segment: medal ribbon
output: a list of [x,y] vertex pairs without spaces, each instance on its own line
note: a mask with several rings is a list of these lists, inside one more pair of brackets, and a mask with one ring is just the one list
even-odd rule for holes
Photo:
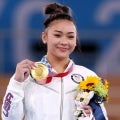
[[70,73],[71,73],[73,69],[73,64],[68,71],[63,73],[55,74],[57,75],[50,76],[46,78],[46,83],[52,82],[51,81],[53,76],[54,77],[62,77],[66,76]]
[[106,119],[101,108],[99,103],[95,103],[97,102],[94,100],[97,100],[93,97],[90,101],[89,105],[92,107],[94,118],[95,116],[95,120],[106,120]]
[[[41,61],[40,62],[44,64],[48,67],[49,73],[48,77],[45,79],[45,84],[51,82],[53,76],[54,77],[62,77],[66,76],[70,73],[72,72],[73,68],[73,63],[72,65],[67,72],[61,73],[56,74],[51,71],[51,66],[48,62],[45,56],[41,59]],[[39,83],[39,82],[38,81],[38,83]]]

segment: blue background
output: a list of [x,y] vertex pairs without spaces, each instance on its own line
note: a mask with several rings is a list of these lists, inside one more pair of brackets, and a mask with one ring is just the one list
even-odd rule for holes
[[100,0],[101,1],[95,0],[74,0],[76,1],[70,0],[43,0],[45,1],[39,0],[1,0],[0,3],[0,74],[14,73],[16,65],[20,60],[28,58],[34,61],[39,61],[44,54],[44,53],[38,46],[41,42],[40,36],[43,29],[44,16],[42,12],[43,6],[50,2],[59,2],[63,4],[68,5],[72,9],[72,13],[76,21],[77,26],[80,39],[80,43],[83,48],[83,52],[74,52],[71,57],[77,63],[85,66],[95,71],[99,74],[120,74],[120,45],[118,41],[120,37],[120,22],[119,24],[120,18],[120,1],[112,0],[108,1]]

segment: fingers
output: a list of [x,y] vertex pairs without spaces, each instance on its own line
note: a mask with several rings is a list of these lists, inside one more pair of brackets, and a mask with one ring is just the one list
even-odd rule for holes
[[27,68],[30,72],[32,68],[33,69],[35,67],[35,63],[27,59],[25,60],[24,60],[19,63],[18,62],[18,67],[21,68],[27,69],[25,68]]
[[91,106],[87,105],[85,105],[84,107],[83,105],[84,112],[88,115],[90,115],[92,110]]
[[17,67],[20,69],[27,70],[31,71],[30,70],[32,69],[32,65],[28,63],[20,63],[20,65],[19,63]]
[[28,67],[29,69],[33,69],[31,68],[35,67],[35,63],[34,62],[27,59],[22,61],[19,63],[25,67]]
[[18,63],[16,67],[15,78],[17,81],[22,82],[29,76],[31,69],[33,69],[36,65],[34,64],[36,63],[27,59],[25,60],[24,60]]

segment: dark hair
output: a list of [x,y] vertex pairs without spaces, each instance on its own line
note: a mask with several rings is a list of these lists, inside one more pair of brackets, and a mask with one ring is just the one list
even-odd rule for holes
[[[44,27],[47,28],[50,24],[52,22],[55,20],[61,20],[62,19],[72,21],[76,27],[76,24],[73,18],[71,13],[71,9],[67,6],[62,5],[57,3],[52,3],[48,5],[47,5],[45,9],[45,14],[48,15],[48,16],[44,23]],[[77,41],[77,45],[75,49],[75,50],[80,51],[80,46],[79,42],[78,33],[77,34],[77,39],[76,37]]]
[[60,4],[56,3],[52,3],[52,4],[47,5],[45,9],[45,14],[48,15],[48,18],[45,20],[44,25],[46,29],[52,21],[61,19],[65,19],[73,22],[74,24],[74,21],[70,12],[70,8],[66,6],[64,6]]

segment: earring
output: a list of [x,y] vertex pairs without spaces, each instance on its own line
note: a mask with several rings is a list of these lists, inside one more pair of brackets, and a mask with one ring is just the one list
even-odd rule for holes
[[42,42],[45,44],[48,42],[44,41]]

